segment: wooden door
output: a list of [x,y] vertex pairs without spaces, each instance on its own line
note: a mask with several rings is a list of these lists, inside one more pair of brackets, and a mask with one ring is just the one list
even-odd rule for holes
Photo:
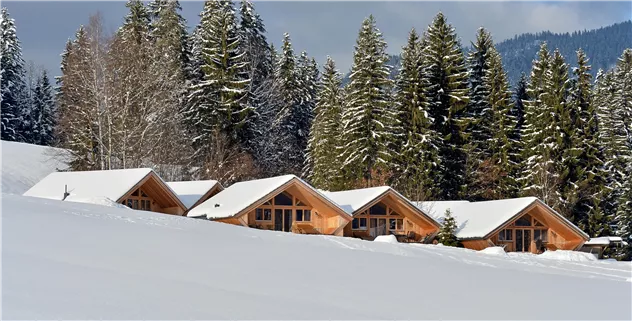
[[278,231],[282,231],[283,229],[283,210],[281,209],[275,209],[274,214],[274,230]]
[[515,251],[518,252],[530,252],[531,250],[532,236],[532,230],[530,229],[516,229],[515,232]]
[[284,225],[283,223],[284,229],[282,229],[286,232],[290,232],[291,230],[293,219],[293,210],[291,209],[285,209],[284,212]]

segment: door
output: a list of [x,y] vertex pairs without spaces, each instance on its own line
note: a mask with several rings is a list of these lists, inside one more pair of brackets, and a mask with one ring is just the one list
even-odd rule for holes
[[282,229],[286,232],[290,232],[291,230],[292,223],[293,219],[292,214],[293,210],[291,209],[285,209],[284,212],[284,225],[283,223],[284,229]]
[[531,238],[531,230],[525,229],[516,229],[516,237],[515,244],[516,252],[530,252]]
[[278,231],[282,231],[283,229],[283,210],[279,209],[275,209],[274,216],[274,230]]

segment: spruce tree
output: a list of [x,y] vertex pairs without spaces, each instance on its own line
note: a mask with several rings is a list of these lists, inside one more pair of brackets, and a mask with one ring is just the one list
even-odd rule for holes
[[248,63],[240,45],[240,38],[237,28],[235,13],[232,2],[225,0],[207,0],[204,6],[198,31],[202,46],[201,48],[203,80],[192,88],[192,93],[188,96],[191,100],[187,118],[196,128],[197,135],[194,141],[197,151],[206,145],[216,131],[220,131],[228,137],[233,144],[242,143],[246,132],[247,119],[252,116],[253,110],[247,103],[246,99]]
[[389,77],[388,55],[386,51],[386,44],[381,33],[377,28],[373,15],[363,21],[356,43],[347,95],[348,102],[343,112],[343,133],[344,141],[342,145],[345,150],[342,167],[348,175],[347,179],[350,186],[374,186],[374,184],[383,184],[383,177],[388,175],[392,154],[390,147],[393,141],[395,113],[391,106],[391,81]]
[[20,114],[24,107],[24,98],[26,94],[24,80],[25,73],[20,42],[16,33],[15,21],[10,16],[6,8],[1,8],[0,29],[2,33],[0,39],[0,47],[1,53],[0,58],[1,78],[1,96],[0,100],[1,108],[1,136],[3,140],[9,140],[13,141],[20,140],[21,134],[19,130],[21,123],[21,119]]
[[418,200],[433,199],[437,193],[433,178],[438,169],[437,134],[430,129],[430,122],[428,118],[428,107],[424,92],[427,85],[423,76],[423,63],[421,39],[413,28],[409,34],[407,45],[403,47],[401,55],[401,68],[396,79],[395,107],[397,108],[397,130],[396,147],[399,151],[393,159],[394,174],[393,181],[395,187],[410,199]]
[[564,195],[565,199],[575,199],[572,209],[572,221],[589,234],[594,237],[608,234],[608,222],[602,213],[600,204],[607,174],[604,170],[603,154],[599,145],[597,116],[592,97],[591,67],[584,52],[580,48],[577,52],[577,66],[573,71],[574,76],[569,99],[569,108],[574,111],[571,130],[575,130],[571,134],[576,136],[576,146],[571,147],[572,152],[566,154],[576,158],[574,173],[575,175],[570,182],[573,187],[570,191],[573,195]]
[[452,215],[450,209],[446,209],[444,216],[443,223],[439,231],[438,236],[438,241],[445,246],[450,246],[455,247],[459,244],[456,236],[457,224],[456,220]]
[[311,166],[308,177],[313,185],[320,189],[329,190],[337,190],[340,183],[340,179],[337,148],[340,140],[342,105],[341,87],[342,77],[336,68],[335,64],[331,57],[327,57],[320,83],[317,101],[314,111],[314,117],[311,128],[308,144],[308,153],[307,158],[308,162]]
[[549,205],[557,204],[558,197],[557,193],[558,179],[554,170],[555,159],[551,149],[555,143],[554,140],[553,109],[544,99],[548,75],[551,63],[551,57],[546,43],[542,43],[536,60],[534,60],[529,83],[527,87],[528,100],[524,101],[525,117],[525,123],[522,135],[524,153],[522,157],[525,161],[522,165],[522,173],[520,179],[523,189],[522,194],[537,197]]
[[56,121],[57,113],[55,104],[53,91],[46,71],[44,70],[38,80],[34,92],[33,113],[32,117],[34,121],[33,136],[34,138],[33,143],[46,146],[50,146],[55,142],[54,129],[56,125]]
[[304,168],[305,154],[309,132],[309,122],[312,118],[310,110],[304,105],[304,92],[302,87],[303,79],[291,42],[290,35],[285,33],[282,52],[275,72],[277,96],[280,104],[273,124],[274,128],[274,156],[275,162],[279,167],[275,172],[284,174],[291,173],[300,175]]
[[453,27],[448,24],[444,15],[439,12],[427,30],[423,54],[424,66],[424,77],[429,84],[426,91],[426,96],[431,124],[430,128],[439,135],[439,152],[440,166],[438,176],[435,180],[439,187],[440,191],[439,199],[449,200],[462,198],[466,189],[466,168],[467,156],[466,152],[467,138],[465,132],[469,122],[466,109],[469,99],[467,95],[467,72],[464,58],[459,41]]
[[492,132],[486,147],[479,149],[485,151],[482,155],[487,155],[479,169],[478,177],[483,186],[487,184],[489,188],[483,188],[484,193],[480,196],[484,199],[501,199],[515,196],[520,189],[516,177],[516,165],[511,158],[516,150],[512,135],[516,126],[516,121],[511,110],[511,96],[506,72],[504,71],[500,55],[493,46],[489,49],[487,61],[488,67],[483,78],[483,84],[486,88],[487,96],[486,100],[489,107],[491,119],[489,126],[494,129]]
[[522,166],[524,162],[523,156],[526,154],[522,134],[525,129],[525,111],[524,104],[529,98],[527,91],[527,77],[523,72],[514,90],[513,100],[513,104],[510,111],[511,116],[515,122],[515,126],[510,136],[510,138],[513,144],[513,149],[510,155],[510,159],[514,167],[514,172],[512,175],[516,180],[518,190],[514,193],[519,194],[522,187],[520,180],[520,176],[523,170]]

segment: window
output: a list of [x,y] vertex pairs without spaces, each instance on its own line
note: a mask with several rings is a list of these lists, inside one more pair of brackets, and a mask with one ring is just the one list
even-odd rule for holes
[[403,219],[389,219],[389,229],[392,230],[402,230],[403,228]]
[[537,220],[534,219],[534,226],[545,226]]
[[534,230],[534,239],[536,240],[540,240],[543,242],[548,242],[548,234],[547,230]]
[[513,238],[513,231],[509,229],[504,229],[499,232],[499,236],[498,237],[499,241],[511,241]]
[[531,226],[531,216],[527,214],[517,220],[515,223],[516,226]]
[[255,220],[262,221],[270,221],[271,219],[271,209],[261,209],[259,208],[255,210]]
[[296,211],[296,221],[304,221],[306,222],[311,221],[311,214],[310,210],[306,210],[298,209]]
[[352,229],[355,230],[366,230],[366,218],[354,218],[352,222]]
[[132,193],[132,196],[139,196],[139,190],[138,189],[136,190]]
[[379,203],[372,206],[369,211],[369,214],[374,215],[386,215],[386,207]]
[[398,213],[392,210],[391,209],[390,215],[393,216],[400,216]]
[[275,206],[276,205],[291,206],[293,205],[292,197],[287,194],[283,192],[283,193],[278,194],[274,199]]

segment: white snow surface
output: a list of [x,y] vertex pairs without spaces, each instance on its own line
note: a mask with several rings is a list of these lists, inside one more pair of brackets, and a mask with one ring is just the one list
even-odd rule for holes
[[544,258],[558,260],[570,261],[577,262],[587,262],[596,261],[599,259],[593,254],[584,252],[576,251],[559,250],[555,251],[546,251],[538,256]]
[[63,149],[16,142],[1,141],[1,149],[2,159],[1,170],[2,193],[11,194],[17,194],[21,195],[38,182],[49,174],[60,170],[64,170],[68,168],[67,161],[69,156],[68,152]]
[[484,249],[477,252],[489,255],[503,256],[507,256],[507,254],[503,248],[501,247],[488,247]]
[[106,197],[94,197],[96,196],[88,197],[78,196],[74,195],[70,195],[63,201],[72,202],[83,203],[99,205],[119,208],[130,209],[130,208]]
[[586,245],[608,245],[612,242],[620,242],[625,243],[622,239],[621,237],[615,236],[603,236],[605,237],[600,237],[592,238],[588,241],[583,244]]
[[363,207],[367,204],[388,191],[391,188],[387,186],[381,186],[379,187],[374,187],[368,188],[334,192],[324,192],[325,195],[338,204],[348,213],[351,215],[356,211]]
[[[279,320],[332,319],[570,319],[631,319],[631,263],[611,261],[574,262],[529,256],[492,256],[465,249],[421,244],[389,244],[332,236],[304,235],[252,229],[209,221],[148,212],[4,194],[2,204],[3,241],[2,318],[7,319],[273,319]],[[381,274],[401,285],[395,290],[377,287],[370,280]],[[592,308],[582,308],[582,302],[590,302]]]
[[[457,226],[456,236],[460,239],[471,239],[482,238],[512,218],[520,212],[539,199],[533,197],[518,198],[498,200],[474,202],[462,201],[440,201],[416,202],[415,204],[438,221],[442,223],[445,216],[446,209],[451,209],[451,215],[455,218]],[[563,216],[555,214],[560,218],[575,228],[577,232],[586,235]]]
[[394,235],[379,235],[372,241],[376,242],[387,243],[395,244],[399,243]]
[[150,174],[152,170],[148,168],[139,168],[135,169],[106,170],[92,171],[62,172],[51,173],[22,195],[59,200],[63,199],[64,192],[66,186],[70,196],[77,196],[77,199],[106,198],[116,201],[123,196],[146,176]]
[[217,185],[220,183],[215,180],[202,180],[200,181],[187,181],[171,182],[167,182],[167,184],[178,196],[181,201],[186,207],[188,209],[197,203],[203,196]]

